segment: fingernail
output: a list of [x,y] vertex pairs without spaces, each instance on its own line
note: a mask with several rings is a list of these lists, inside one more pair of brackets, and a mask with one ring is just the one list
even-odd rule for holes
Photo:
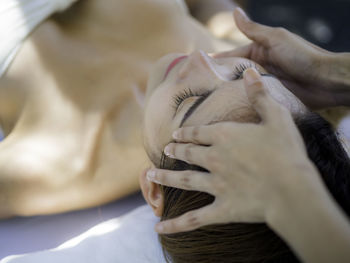
[[242,8],[238,7],[236,8],[239,13],[240,13],[244,20],[245,19],[247,21],[251,20],[249,18]]
[[180,135],[179,131],[174,131],[172,135],[173,138],[176,139],[180,139]]
[[171,151],[171,148],[168,144],[164,149],[164,154],[168,156],[169,157],[174,158],[174,156]]
[[155,178],[156,172],[153,170],[149,170],[146,175],[146,176],[149,181],[153,181]]
[[164,228],[162,224],[156,224],[155,228],[156,232],[160,233],[164,231]]
[[257,82],[260,81],[260,77],[261,77],[259,73],[258,73],[256,69],[252,68],[249,68],[244,71],[243,75],[247,85],[252,85]]

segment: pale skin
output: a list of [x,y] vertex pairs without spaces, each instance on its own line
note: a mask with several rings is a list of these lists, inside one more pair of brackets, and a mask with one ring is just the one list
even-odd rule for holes
[[[154,169],[150,170],[147,177],[150,181],[170,186],[191,190],[203,191],[213,194],[216,198],[213,204],[198,210],[189,212],[176,219],[160,223],[156,229],[159,233],[171,233],[191,230],[206,224],[236,222],[265,222],[281,236],[305,262],[347,262],[349,258],[350,231],[349,222],[342,211],[330,196],[313,165],[307,158],[303,143],[288,110],[273,100],[266,90],[266,85],[254,70],[247,70],[244,75],[247,94],[252,105],[261,118],[262,124],[243,124],[225,122],[211,125],[181,128],[173,133],[172,137],[177,143],[168,145],[164,150],[168,156],[201,166],[209,170],[211,174],[195,172],[178,172]],[[332,93],[333,98],[328,102],[316,96],[314,104],[320,106],[325,105],[329,106],[339,100],[339,90],[349,91],[346,67],[339,66],[336,71],[321,72],[322,74],[331,73],[329,82],[337,85],[325,86],[325,92]],[[158,215],[162,213],[162,197],[156,194],[158,188],[147,181],[145,172],[141,178],[141,183],[148,185],[143,193]],[[298,53],[311,60],[310,51],[311,45],[290,33],[289,38],[295,37],[302,45]],[[282,60],[265,62],[276,67],[287,69],[289,65]],[[251,48],[253,44],[242,49],[215,56],[217,58],[223,58]],[[319,54],[327,54],[326,58],[321,56],[318,61],[326,61],[332,54],[321,50]],[[336,59],[337,65],[346,65],[347,53],[344,59]],[[292,78],[302,82],[303,74],[291,74]],[[271,34],[272,42],[277,40],[273,37],[279,34]],[[309,73],[316,77],[316,70]],[[350,101],[344,100],[342,104],[346,105]],[[324,80],[325,76],[320,74],[319,78]],[[309,200],[310,207],[303,202]],[[306,97],[311,90],[305,90]],[[286,175],[281,178],[281,170]],[[304,83],[308,81],[304,74]],[[344,76],[339,78],[339,72]],[[271,33],[273,29],[267,28]]]
[[154,62],[161,56],[170,52],[190,52],[196,48],[211,52],[220,50],[225,45],[213,38],[207,30],[186,13],[172,0],[127,0],[84,0],[60,16],[43,22],[26,40],[7,72],[0,80],[0,121],[6,137],[0,144],[0,219],[17,215],[24,216],[62,212],[99,205],[139,190],[137,176],[149,163],[143,148],[141,132],[143,98],[146,87],[148,72]]

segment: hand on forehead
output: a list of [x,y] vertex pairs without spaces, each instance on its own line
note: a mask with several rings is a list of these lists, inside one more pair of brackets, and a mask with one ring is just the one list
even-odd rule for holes
[[171,133],[180,126],[200,125],[223,121],[253,122],[258,120],[247,98],[242,79],[243,72],[246,68],[254,67],[262,74],[265,85],[274,98],[293,112],[297,113],[304,107],[296,97],[283,87],[279,80],[270,75],[260,66],[249,60],[235,57],[227,57],[214,59],[202,52],[195,52],[172,67],[169,74],[169,67],[181,54],[169,55],[159,60],[151,73],[148,89],[148,100],[145,112],[144,126],[146,151],[157,153],[159,158],[164,146],[171,141]]

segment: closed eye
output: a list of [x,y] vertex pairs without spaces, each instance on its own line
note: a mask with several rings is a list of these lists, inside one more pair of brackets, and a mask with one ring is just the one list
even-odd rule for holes
[[204,90],[194,91],[190,89],[188,89],[180,92],[173,97],[173,107],[175,112],[175,114],[182,102],[188,98],[193,97],[197,97],[201,98],[206,97],[213,91],[209,90]]
[[265,73],[260,72],[256,63],[249,61],[236,65],[235,66],[233,70],[231,80],[236,80],[243,79],[243,74],[245,70],[249,68],[253,68],[257,70],[261,76],[267,76],[274,77],[273,75]]

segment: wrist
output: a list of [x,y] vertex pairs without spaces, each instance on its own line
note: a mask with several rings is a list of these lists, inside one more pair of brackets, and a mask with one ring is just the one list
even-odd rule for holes
[[280,195],[272,203],[266,214],[266,222],[272,229],[279,228],[286,218],[293,217],[295,212],[302,209],[305,201],[311,198],[318,199],[326,193],[327,196],[327,191],[315,166],[310,162],[305,162],[292,168],[290,175],[284,175],[290,178],[289,182],[284,184],[286,186],[280,191]]
[[299,181],[294,190],[294,195],[291,191],[283,198],[284,202],[280,202],[280,206],[275,208],[273,212],[268,215],[267,219],[267,223],[272,230],[283,239],[294,252],[300,257],[303,262],[348,262],[350,255],[349,247],[350,241],[350,232],[349,223],[344,213],[329,193],[321,180],[309,180],[315,177],[320,178],[317,172],[314,174],[308,174],[309,179]]
[[321,85],[325,85],[334,95],[337,105],[334,106],[350,106],[350,53],[338,53],[328,52],[323,54],[321,59],[319,60],[320,66],[320,81]]

